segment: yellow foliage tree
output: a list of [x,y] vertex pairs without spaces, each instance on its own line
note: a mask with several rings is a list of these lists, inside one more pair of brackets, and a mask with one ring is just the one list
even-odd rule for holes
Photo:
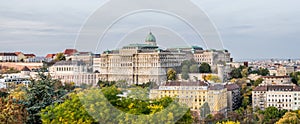
[[298,118],[296,113],[290,112],[289,112],[285,113],[285,115],[277,122],[275,123],[278,124],[299,124],[300,122],[299,118]]
[[240,124],[240,122],[236,121],[238,122],[231,121],[228,121],[224,122],[219,122],[215,124]]

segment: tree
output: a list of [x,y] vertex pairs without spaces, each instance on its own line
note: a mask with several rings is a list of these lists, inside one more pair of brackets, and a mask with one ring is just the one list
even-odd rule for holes
[[221,81],[219,77],[215,75],[212,75],[210,80],[214,82],[215,83],[220,83]]
[[182,72],[182,79],[188,80],[189,79],[189,75],[188,72]]
[[292,112],[289,112],[285,113],[285,115],[277,122],[275,123],[278,124],[299,124],[300,122],[299,118],[298,118],[296,113]]
[[5,100],[6,99],[0,98],[0,123],[7,124],[11,123],[14,124],[20,124],[26,122],[27,112],[25,108],[22,104],[20,104],[18,100],[15,100],[11,97],[9,97],[9,98]]
[[219,122],[215,124],[240,124],[240,122],[236,121],[238,122],[230,121],[225,121],[227,122],[222,122],[221,123]]
[[37,124],[41,123],[40,115],[39,112],[47,106],[51,105],[55,103],[59,103],[62,102],[62,98],[67,92],[68,91],[64,90],[62,85],[60,81],[52,79],[50,76],[47,76],[43,74],[39,74],[40,79],[36,80],[33,80],[26,90],[27,97],[26,98],[23,103],[27,110],[29,115],[27,121],[27,123]]
[[258,111],[259,115],[262,115],[263,117],[261,121],[263,123],[274,123],[280,119],[287,111],[288,110],[278,110],[277,108],[273,107],[270,107],[266,108],[263,112],[262,110]]
[[9,95],[6,89],[0,89],[0,98],[4,98]]
[[199,73],[199,68],[197,64],[195,64],[191,66],[190,67],[189,69],[190,73]]
[[254,86],[256,87],[264,81],[262,78],[258,78],[258,79],[254,81]]
[[182,68],[182,73],[189,73],[189,66],[187,65],[183,65]]
[[56,56],[55,61],[65,61],[66,59],[64,54],[62,53],[57,53]]
[[230,73],[231,77],[234,78],[242,78],[243,77],[241,73],[241,69],[239,68],[234,68]]
[[259,68],[259,73],[257,74],[264,76],[266,76],[270,74],[269,70],[266,68]]
[[290,74],[290,77],[293,79],[291,80],[294,84],[299,85],[300,83],[300,72],[294,72]]
[[41,119],[43,123],[74,123],[87,124],[96,123],[95,121],[89,114],[82,105],[82,104],[79,98],[75,93],[72,93],[68,95],[68,99],[66,100],[61,104],[56,103],[56,104],[48,106],[44,109],[42,109],[40,113],[41,115]]
[[248,70],[248,68],[244,68],[243,70],[242,68],[241,74],[243,78],[247,78],[249,73]]
[[203,64],[202,62],[199,68],[199,72],[202,73],[211,73],[211,71],[212,73],[211,68],[209,64],[204,62]]
[[182,68],[182,73],[181,73],[182,75],[182,79],[186,79],[185,80],[189,79],[189,66],[187,65],[183,65]]
[[167,72],[167,79],[170,80],[176,80],[176,72],[173,68],[169,68]]

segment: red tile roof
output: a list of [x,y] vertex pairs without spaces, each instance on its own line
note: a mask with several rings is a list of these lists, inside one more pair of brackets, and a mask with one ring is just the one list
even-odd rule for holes
[[15,53],[18,57],[19,54],[24,54],[21,52],[15,52]]
[[74,54],[75,53],[79,52],[75,49],[66,49],[64,52],[65,55],[69,55],[69,56]]
[[57,54],[46,54],[48,55],[44,58],[55,58],[53,57]]

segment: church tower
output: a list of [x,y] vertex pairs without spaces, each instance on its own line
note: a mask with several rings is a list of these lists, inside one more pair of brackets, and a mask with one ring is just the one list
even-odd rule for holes
[[156,38],[155,37],[152,33],[151,31],[146,38],[145,43],[149,45],[156,46],[157,46],[156,42]]

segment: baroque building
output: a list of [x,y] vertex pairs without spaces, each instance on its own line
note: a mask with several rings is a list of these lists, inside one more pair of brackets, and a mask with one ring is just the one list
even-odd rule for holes
[[189,60],[194,59],[200,67],[203,62],[210,64],[213,72],[217,73],[219,71],[217,69],[219,64],[226,65],[226,63],[231,61],[230,54],[227,50],[203,50],[203,48],[197,46],[177,48],[168,48],[164,50],[159,48],[157,45],[155,36],[150,32],[146,38],[144,44],[130,44],[119,49],[115,50],[108,50],[103,52],[100,56],[93,59],[93,72],[99,72],[100,80],[114,81],[123,80],[131,84],[142,84],[148,82],[154,82],[158,84],[167,81],[166,73],[168,68],[175,68],[180,67],[182,62],[185,60]]
[[125,46],[118,50],[106,51],[100,55],[100,58],[96,59],[95,64],[97,63],[101,66],[93,65],[101,70],[99,70],[101,76],[100,80],[106,80],[110,81],[123,80],[129,83],[134,84],[140,84],[148,82],[155,82],[159,84],[162,82],[167,80],[166,73],[168,68],[176,67],[180,66],[185,59],[185,53],[175,52],[160,49],[156,44],[156,39],[154,35],[150,31],[150,34],[146,37],[145,44],[132,44]]

